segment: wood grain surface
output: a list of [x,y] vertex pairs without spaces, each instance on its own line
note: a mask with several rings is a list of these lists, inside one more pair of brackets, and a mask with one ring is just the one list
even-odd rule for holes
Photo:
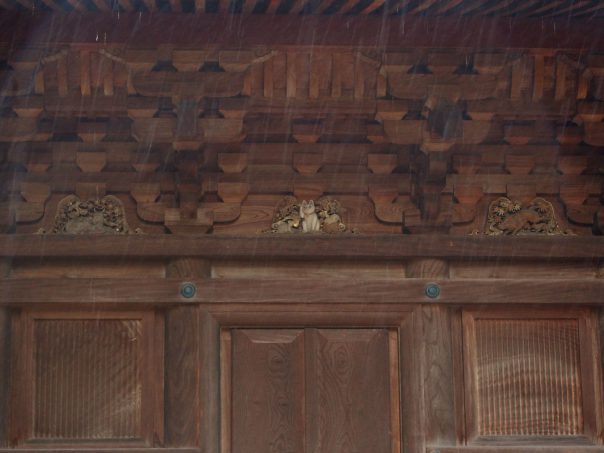
[[[466,304],[470,305],[491,304],[549,304],[560,305],[601,304],[604,291],[604,279],[497,279],[471,279],[457,280],[417,279],[391,280],[357,279],[353,281],[342,279],[309,282],[298,279],[186,279],[196,284],[197,292],[194,297],[186,298],[180,295],[181,280],[133,279],[30,279],[0,280],[0,305],[20,306],[24,305],[69,303],[73,304],[156,305],[214,303],[241,304],[294,304],[301,302],[299,294],[304,294],[304,302],[310,304],[396,304],[419,303]],[[433,283],[440,285],[440,295],[435,300],[425,296],[426,285]]]
[[263,452],[272,453],[305,451],[305,422],[304,335],[302,330],[233,330],[232,380],[232,453],[248,453]]
[[328,330],[316,330],[312,329],[307,331],[307,411],[307,452],[327,453],[335,452],[342,453],[356,451],[362,452],[393,453],[389,432],[390,422],[390,412],[388,408],[397,401],[391,401],[389,377],[390,376],[388,334],[387,330],[354,330],[350,329]]
[[223,397],[223,404],[229,405],[228,414],[222,421],[229,425],[223,428],[223,453],[266,452],[272,453],[291,452],[367,452],[400,453],[399,376],[398,352],[396,331],[380,329],[235,329],[223,332],[223,388],[230,396]]
[[463,315],[463,336],[466,424],[468,439],[473,442],[494,445],[510,442],[521,442],[536,446],[548,441],[555,445],[572,443],[581,444],[599,444],[601,433],[601,408],[599,404],[601,387],[599,350],[593,348],[596,343],[596,319],[593,311],[579,308],[552,309],[464,310]]
[[580,377],[578,320],[494,320],[482,319],[476,321],[476,359],[478,382],[478,393],[477,397],[478,409],[477,419],[479,436],[574,436],[583,433],[583,415]]
[[354,235],[342,237],[311,235],[300,237],[276,237],[272,235],[262,235],[223,237],[200,235],[159,235],[102,237],[7,235],[0,235],[0,257],[37,257],[66,256],[109,257],[122,256],[168,257],[191,256],[213,258],[285,258],[293,260],[306,260],[316,258],[318,249],[325,256],[336,258],[380,259],[387,260],[406,258],[442,258],[459,257],[474,260],[478,258],[495,259],[506,257],[519,260],[528,258],[553,260],[567,258],[592,260],[604,257],[604,239],[600,237],[489,237],[434,235],[396,235],[372,236]]
[[[384,23],[381,16],[349,18],[338,27],[333,26],[331,17],[300,17],[296,15],[276,19],[275,15],[264,15],[251,19],[248,15],[239,18],[235,15],[204,16],[188,14],[177,17],[170,15],[152,15],[141,20],[138,13],[122,13],[118,23],[99,14],[66,13],[53,20],[41,13],[33,17],[16,13],[3,13],[0,41],[10,42],[14,45],[25,42],[31,45],[37,42],[64,42],[97,43],[95,30],[107,34],[107,42],[129,42],[130,46],[148,48],[162,43],[167,34],[172,44],[189,47],[218,43],[231,48],[270,44],[289,45],[332,45],[388,48],[401,46],[402,35],[406,46],[453,48],[497,47],[526,49],[536,45],[540,48],[591,49],[604,49],[602,33],[596,33],[586,40],[585,30],[597,30],[598,18],[590,21],[560,19],[545,30],[541,29],[540,22],[518,18],[511,25],[506,17],[495,18],[485,17],[466,18],[452,17],[426,18],[422,17],[406,18],[404,23],[395,17]],[[441,31],[436,34],[425,32],[437,28]],[[476,30],[475,34],[465,33],[469,29]],[[375,33],[376,29],[383,30],[378,37]],[[349,33],[351,27],[356,33]],[[89,26],[81,27],[86,22]]]
[[144,434],[142,419],[142,381],[143,365],[140,359],[142,346],[141,331],[142,326],[139,320],[45,320],[34,321],[34,375],[33,426],[30,440],[61,441],[141,439]]

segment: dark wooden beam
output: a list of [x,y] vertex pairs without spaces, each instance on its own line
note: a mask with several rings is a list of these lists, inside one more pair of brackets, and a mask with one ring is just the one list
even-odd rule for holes
[[604,258],[604,237],[557,236],[535,237],[518,236],[510,237],[453,236],[441,235],[382,235],[378,236],[346,235],[342,236],[318,235],[284,236],[267,234],[263,235],[237,236],[202,235],[198,236],[172,235],[110,236],[14,235],[0,235],[0,257],[167,257],[190,256],[216,258],[322,260],[326,257],[333,260],[353,258],[362,259],[396,260],[408,258],[458,258],[478,261],[507,259],[584,260],[596,260]]
[[261,45],[282,46],[353,46],[378,48],[425,47],[452,48],[492,48],[507,49],[530,48],[549,48],[583,50],[604,50],[604,20],[595,18],[590,20],[542,19],[525,19],[502,17],[357,17],[246,15],[141,14],[137,13],[104,14],[88,13],[46,14],[26,12],[3,13],[0,19],[0,42],[9,42],[15,47],[25,45],[32,46],[50,43],[123,43],[129,46],[151,48],[164,42],[189,48],[217,44],[231,48]]
[[[62,447],[46,448],[42,447],[36,448],[19,448],[19,453],[72,453],[84,450],[88,453],[199,453],[199,449],[195,448],[155,448],[149,447],[143,448],[121,447],[101,448],[75,447]],[[7,453],[14,452],[15,448],[1,448],[0,453]]]
[[[190,279],[197,287],[196,295],[185,299],[180,292],[182,280],[168,279],[11,279],[0,281],[0,304],[14,306],[37,304],[150,304],[154,305],[167,304],[286,304],[294,307],[301,302],[300,294],[304,294],[305,304],[412,304],[417,303],[434,304],[439,303],[460,305],[465,304],[591,304],[596,305],[604,303],[604,279],[526,279],[522,280],[506,279],[481,279],[441,280],[437,279],[367,280],[334,279],[309,283],[302,279]],[[440,296],[435,299],[426,297],[426,287],[430,282],[440,285]]]
[[604,447],[598,446],[567,446],[553,445],[549,446],[543,445],[539,446],[533,445],[525,445],[521,446],[474,446],[452,447],[428,447],[425,453],[604,453]]

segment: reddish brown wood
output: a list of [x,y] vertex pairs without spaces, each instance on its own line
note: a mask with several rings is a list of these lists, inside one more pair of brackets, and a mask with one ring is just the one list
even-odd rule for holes
[[195,307],[179,307],[168,311],[166,318],[166,352],[165,371],[166,375],[165,388],[166,402],[165,400],[166,445],[179,447],[200,445],[200,418],[201,412],[199,392],[201,388],[200,381],[200,356],[199,349],[200,333],[199,310]]
[[25,311],[16,325],[18,332],[13,338],[15,345],[12,352],[20,357],[12,371],[16,390],[12,401],[11,444],[27,445],[33,441],[37,443],[73,446],[92,441],[113,445],[152,446],[155,440],[162,443],[162,433],[156,431],[156,420],[163,411],[162,376],[154,374],[155,367],[163,367],[163,362],[154,358],[158,345],[160,353],[164,345],[154,343],[155,322],[153,312],[77,312]]
[[426,449],[426,453],[512,453],[604,453],[604,447],[596,446],[578,446],[546,445],[536,446],[532,445],[512,446],[471,446],[445,447],[431,446]]
[[494,310],[468,311],[464,313],[464,346],[467,435],[469,439],[500,440],[507,438],[521,440],[574,438],[580,442],[582,437],[599,443],[600,408],[592,402],[599,399],[600,377],[595,371],[592,355],[585,348],[590,350],[596,334],[593,325],[593,314],[586,310],[518,310],[510,311]]
[[305,260],[316,258],[318,249],[324,256],[363,259],[375,258],[387,260],[406,258],[443,258],[454,257],[477,259],[513,258],[519,260],[529,258],[555,260],[564,258],[590,260],[604,257],[604,239],[597,237],[491,237],[431,235],[423,236],[328,236],[316,235],[297,237],[277,237],[273,235],[237,236],[224,237],[160,235],[102,237],[7,235],[0,235],[0,256],[8,257],[71,256],[105,257],[118,256],[143,257],[192,256],[212,258],[250,257],[267,259],[284,258],[295,260]]
[[8,443],[9,402],[10,374],[10,370],[11,356],[10,351],[11,331],[10,327],[11,323],[11,317],[8,310],[4,309],[0,309],[0,363],[4,364],[0,370],[0,447],[6,447]]
[[311,330],[307,332],[306,345],[306,390],[308,397],[306,417],[307,443],[306,452],[325,452],[340,451],[347,448],[360,451],[372,451],[378,453],[392,453],[392,447],[389,433],[390,419],[389,407],[397,402],[390,399],[389,384],[390,369],[389,360],[388,333],[384,330]]
[[[405,19],[404,24],[395,17],[384,20],[380,17],[358,17],[341,20],[339,26],[329,17],[311,17],[260,15],[245,16],[183,15],[157,15],[141,16],[137,13],[121,13],[118,22],[111,16],[81,13],[62,14],[53,17],[41,12],[34,16],[30,14],[3,13],[0,41],[34,44],[36,39],[53,42],[97,43],[96,32],[110,43],[128,42],[133,46],[142,45],[147,49],[159,44],[169,35],[172,44],[191,47],[219,42],[226,47],[233,47],[275,43],[283,45],[330,45],[380,47],[400,46],[402,41],[409,47],[470,48],[525,48],[602,49],[604,42],[598,19],[583,21],[549,20],[542,28],[540,20],[518,19],[511,22],[506,18],[475,17],[471,18],[447,17],[432,18],[410,17]],[[426,33],[425,29],[436,29],[439,33]],[[383,30],[379,35],[374,34],[376,29]],[[585,29],[594,30],[588,36]],[[465,33],[469,29],[475,30],[472,34]],[[348,33],[352,27],[356,33]]]
[[[72,446],[64,446],[66,447],[40,448],[19,448],[18,452],[27,453],[38,453],[42,452],[47,453],[73,453],[84,450],[88,453],[199,453],[199,449],[195,448],[161,448],[149,447],[145,448],[137,447],[87,447],[84,449],[80,447],[76,448]],[[16,449],[1,448],[0,453],[14,453]]]
[[216,319],[205,311],[200,314],[200,359],[202,367],[200,382],[201,420],[200,428],[202,448],[206,451],[220,451],[221,431],[221,412],[220,389],[221,358],[220,337],[220,327]]
[[231,453],[241,453],[276,450],[287,451],[305,451],[305,423],[304,336],[301,330],[234,330],[232,334],[233,347],[232,358],[232,382],[229,390],[232,394],[232,408],[222,408],[232,414]]
[[442,306],[427,306],[417,311],[421,328],[421,346],[419,351],[424,391],[424,434],[427,444],[444,445],[455,445],[457,440],[456,431],[456,419],[464,414],[456,411],[454,399],[455,395],[454,390],[456,384],[461,386],[461,382],[454,382],[453,367],[451,319],[450,310]]
[[[180,281],[142,279],[80,279],[68,281],[57,279],[25,279],[5,280],[0,283],[0,291],[4,297],[0,304],[15,306],[25,306],[35,304],[47,304],[76,303],[89,305],[94,304],[134,304],[142,306],[149,305],[213,303],[241,303],[245,304],[264,303],[272,304],[300,302],[299,294],[305,294],[309,304],[333,303],[381,303],[400,304],[411,303],[482,304],[600,304],[604,283],[603,279],[529,279],[525,280],[499,279],[495,282],[490,279],[441,280],[435,279],[408,279],[400,281],[384,280],[362,280],[351,281],[335,279],[310,285],[303,280],[281,279],[191,279],[197,286],[197,294],[192,298],[186,299],[180,295]],[[425,293],[427,283],[438,283],[442,292],[437,300],[428,298]]]

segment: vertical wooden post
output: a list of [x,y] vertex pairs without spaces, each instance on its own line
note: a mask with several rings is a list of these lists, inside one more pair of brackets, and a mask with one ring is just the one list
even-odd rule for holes
[[[174,447],[198,446],[202,438],[200,427],[207,415],[204,410],[204,400],[201,394],[201,376],[203,372],[200,361],[200,352],[202,348],[200,310],[198,306],[184,306],[169,310],[166,316],[165,352],[165,445]],[[171,261],[168,265],[166,271],[166,277],[185,280],[196,278],[203,278],[209,276],[210,268],[208,261],[198,259],[182,258]]]
[[[600,307],[599,312],[599,320],[598,331],[596,337],[599,341],[600,355],[600,372],[595,374],[600,377],[600,394],[604,396],[604,379],[603,381],[604,373],[604,308]],[[604,279],[604,262],[600,261],[597,266],[597,278]],[[600,445],[604,440],[600,437],[599,441]],[[600,410],[599,415],[603,412]],[[599,432],[600,436],[603,434]]]
[[[423,422],[422,428],[426,446],[454,446],[458,442],[457,429],[454,384],[454,371],[451,328],[452,324],[452,317],[450,309],[436,303],[432,305],[424,305],[416,310],[416,324],[415,329],[417,341],[417,363],[420,376],[420,392],[422,392],[420,418]],[[449,274],[447,261],[432,259],[412,260],[407,266],[407,278],[432,278],[439,279],[448,278]]]
[[202,451],[209,452],[216,452],[220,451],[220,435],[221,431],[220,422],[220,416],[221,412],[220,403],[220,331],[218,323],[212,315],[202,310],[201,315],[201,361],[202,365],[201,386],[201,396],[202,418],[201,423]]
[[[10,316],[7,308],[3,306],[0,310],[0,447],[8,447],[8,421],[9,417],[8,408],[11,357],[10,352]],[[0,259],[0,279],[7,278],[10,273],[10,261],[6,259]]]

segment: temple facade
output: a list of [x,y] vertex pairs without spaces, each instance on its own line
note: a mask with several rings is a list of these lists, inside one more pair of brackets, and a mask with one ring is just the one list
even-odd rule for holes
[[0,452],[342,453],[604,453],[603,339],[604,322],[604,5],[601,1],[477,0],[0,0],[0,273]]

